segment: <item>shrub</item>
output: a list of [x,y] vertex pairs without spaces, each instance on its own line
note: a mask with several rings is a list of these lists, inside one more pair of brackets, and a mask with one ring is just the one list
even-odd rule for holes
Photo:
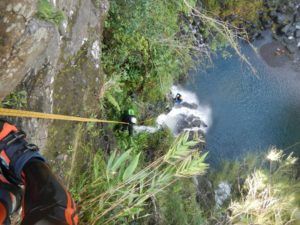
[[64,15],[62,11],[55,9],[55,7],[47,0],[39,0],[38,3],[38,9],[37,16],[38,18],[46,21],[51,22],[57,25],[59,25],[64,19]]
[[146,206],[150,204],[151,198],[155,196],[159,193],[178,180],[184,177],[189,177],[202,174],[206,171],[208,165],[204,163],[205,155],[199,155],[198,149],[192,149],[198,141],[188,141],[189,134],[187,133],[177,139],[165,155],[146,165],[141,164],[140,157],[142,153],[130,148],[120,152],[114,151],[106,162],[101,154],[94,156],[94,162],[88,172],[82,175],[82,179],[73,190],[74,194],[79,200],[82,213],[81,221],[85,224],[129,224],[133,221],[138,221],[142,218],[147,216]]
[[[137,1],[113,0],[110,7],[109,16],[105,26],[103,55],[102,59],[105,71],[109,77],[119,77],[123,92],[123,96],[136,95],[140,97],[142,101],[155,102],[163,98],[168,91],[173,81],[181,75],[184,75],[193,63],[191,52],[192,42],[189,36],[184,39],[179,37],[179,25],[178,21],[180,13],[189,11],[182,0],[178,1],[139,0]],[[122,103],[127,100],[116,97],[118,101]]]
[[27,104],[27,92],[25,91],[20,91],[18,92],[14,92],[7,96],[0,104],[1,107],[11,108],[15,108],[19,109],[25,107]]
[[158,198],[158,204],[160,211],[160,219],[159,224],[164,225],[199,225],[204,224],[206,220],[203,215],[199,205],[196,200],[196,187],[194,183],[193,183],[191,179],[184,179],[177,182],[168,188],[166,192],[160,194]]

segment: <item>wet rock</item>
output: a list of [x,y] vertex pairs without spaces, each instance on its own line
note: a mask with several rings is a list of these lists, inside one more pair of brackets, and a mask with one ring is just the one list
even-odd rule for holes
[[269,19],[262,19],[261,22],[264,29],[270,29],[272,27],[273,23],[273,21]]
[[68,159],[68,155],[66,154],[61,154],[57,156],[56,159],[57,160],[62,161],[66,161]]
[[276,23],[281,25],[282,24],[283,25],[287,23],[287,16],[283,14],[278,13],[276,17],[275,16],[275,21]]
[[[22,26],[14,28],[17,30],[12,32],[12,36],[18,30],[24,30],[17,40],[10,46],[8,43],[2,51],[3,55],[0,55],[0,94],[0,99],[16,87],[25,77],[29,71],[38,71],[44,67],[45,62],[50,61],[54,65],[56,64],[60,50],[59,43],[59,35],[57,29],[51,24],[45,22],[32,19],[25,26],[25,22]],[[10,54],[8,58],[6,58],[6,63],[1,65],[2,58],[6,56],[6,54]],[[14,77],[9,77],[11,72]]]
[[256,32],[250,36],[252,36],[252,41],[262,39],[263,37],[261,33],[260,32]]
[[[181,113],[180,118],[177,118],[176,131],[175,133],[178,134],[184,131],[185,130],[193,130],[196,132],[200,131],[200,129],[208,127],[207,126],[207,124],[198,117],[193,115],[187,116]],[[200,133],[202,134],[202,130]]]
[[289,23],[288,25],[286,25],[281,28],[281,32],[284,34],[288,34],[286,33],[290,32],[291,26]]
[[238,15],[234,14],[233,14],[226,16],[224,19],[225,21],[232,22],[237,19],[238,19]]
[[295,36],[296,38],[300,38],[300,30],[296,30],[295,32]]
[[64,20],[63,22],[62,20],[62,24],[61,22],[59,26],[59,31],[60,35],[65,36],[67,35],[68,21],[69,20]]
[[300,13],[299,12],[294,15],[294,20],[293,18],[294,22],[300,22]]
[[295,38],[292,36],[285,37],[287,36],[283,37],[283,42],[287,45],[291,45],[295,43]]
[[216,190],[215,191],[215,197],[216,207],[219,208],[223,205],[226,200],[230,198],[231,194],[231,186],[226,182],[221,182],[218,186]]
[[197,201],[200,205],[203,210],[205,211],[209,211],[214,208],[215,204],[215,194],[212,183],[211,182],[206,176],[198,176],[193,179],[195,184],[197,188],[197,192],[196,197]]
[[293,54],[297,51],[297,44],[295,40],[290,44],[287,44],[286,47],[289,52]]
[[177,106],[177,107],[181,108],[179,107],[185,107],[191,109],[197,109],[198,107],[198,105],[194,103],[190,104],[192,103],[185,102],[183,102]]
[[93,34],[92,29],[100,30],[101,26],[101,22],[100,24],[99,19],[101,15],[99,11],[95,10],[95,7],[91,0],[86,0],[80,4],[77,13],[76,21],[72,27],[70,34],[70,41],[69,39],[67,43],[67,47],[65,50],[65,57],[68,56],[73,55],[80,50],[80,49],[89,39],[94,40],[95,36],[99,35],[96,33]]
[[175,133],[178,134],[179,134],[187,128],[189,128],[189,122],[185,120],[185,115],[181,115],[181,119],[179,119],[176,125],[176,129]]
[[275,21],[278,15],[276,11],[270,11],[269,16]]
[[[37,0],[1,0],[0,9],[0,100],[15,90],[24,90],[28,93],[27,102],[27,110],[47,112],[61,112],[67,114],[83,115],[92,102],[86,99],[94,99],[101,83],[95,84],[95,79],[101,80],[101,74],[96,67],[100,67],[96,49],[101,48],[101,43],[92,47],[96,40],[101,40],[101,34],[105,13],[108,8],[108,1],[102,0],[101,7],[97,8],[92,4],[91,0],[82,1],[78,0],[55,0],[55,7],[64,12],[66,16],[64,22],[58,27],[49,22],[38,20],[35,16],[37,9]],[[60,141],[59,145],[67,146],[67,142],[73,146],[73,140],[74,127],[60,131],[57,127],[67,126],[64,124],[55,124],[51,121],[31,119],[22,120],[22,127],[28,133],[28,137],[43,150],[58,149],[55,143],[50,143],[48,137],[49,130],[53,131],[53,138],[66,137]],[[69,57],[74,57],[83,50],[82,45],[86,40],[91,40],[87,45],[88,52],[79,61],[85,61],[85,68],[79,68],[77,61],[73,66]],[[69,74],[63,74],[76,66],[77,70]],[[94,68],[86,68],[94,64]],[[87,92],[87,85],[90,86]],[[69,103],[72,107],[66,106]],[[53,156],[54,161],[57,156]]]

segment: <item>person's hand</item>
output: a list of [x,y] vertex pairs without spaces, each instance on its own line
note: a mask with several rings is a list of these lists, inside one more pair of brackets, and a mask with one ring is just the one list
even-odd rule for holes
[[15,184],[22,184],[22,171],[26,163],[32,159],[32,158],[36,158],[44,161],[44,158],[40,155],[38,151],[38,147],[32,144],[29,144],[25,139],[26,135],[24,131],[19,130],[13,125],[4,120],[0,120],[0,165],[2,172],[6,179]]

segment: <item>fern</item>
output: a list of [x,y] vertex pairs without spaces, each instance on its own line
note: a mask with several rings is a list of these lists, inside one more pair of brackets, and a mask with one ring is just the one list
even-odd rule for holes
[[105,96],[105,98],[108,102],[110,104],[119,112],[121,111],[120,105],[119,104],[115,98],[109,93],[106,93]]

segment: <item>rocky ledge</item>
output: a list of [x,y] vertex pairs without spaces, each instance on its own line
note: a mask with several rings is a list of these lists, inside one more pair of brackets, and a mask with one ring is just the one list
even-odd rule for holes
[[247,32],[249,41],[253,41],[257,39],[263,38],[262,31],[268,30],[272,30],[273,38],[283,44],[289,52],[291,54],[299,53],[300,47],[300,0],[283,1],[275,4],[274,1],[268,0],[264,0],[264,8],[257,12],[258,17],[258,21],[250,21],[244,20],[237,15],[233,15],[227,16],[224,20],[232,24],[239,24],[237,28],[243,29]]
[[[279,5],[274,9],[269,11],[269,15],[273,22],[273,37],[280,42],[286,47],[289,52],[293,54],[300,50],[300,0],[296,1],[288,1],[284,3]],[[267,8],[272,6],[267,3]]]

